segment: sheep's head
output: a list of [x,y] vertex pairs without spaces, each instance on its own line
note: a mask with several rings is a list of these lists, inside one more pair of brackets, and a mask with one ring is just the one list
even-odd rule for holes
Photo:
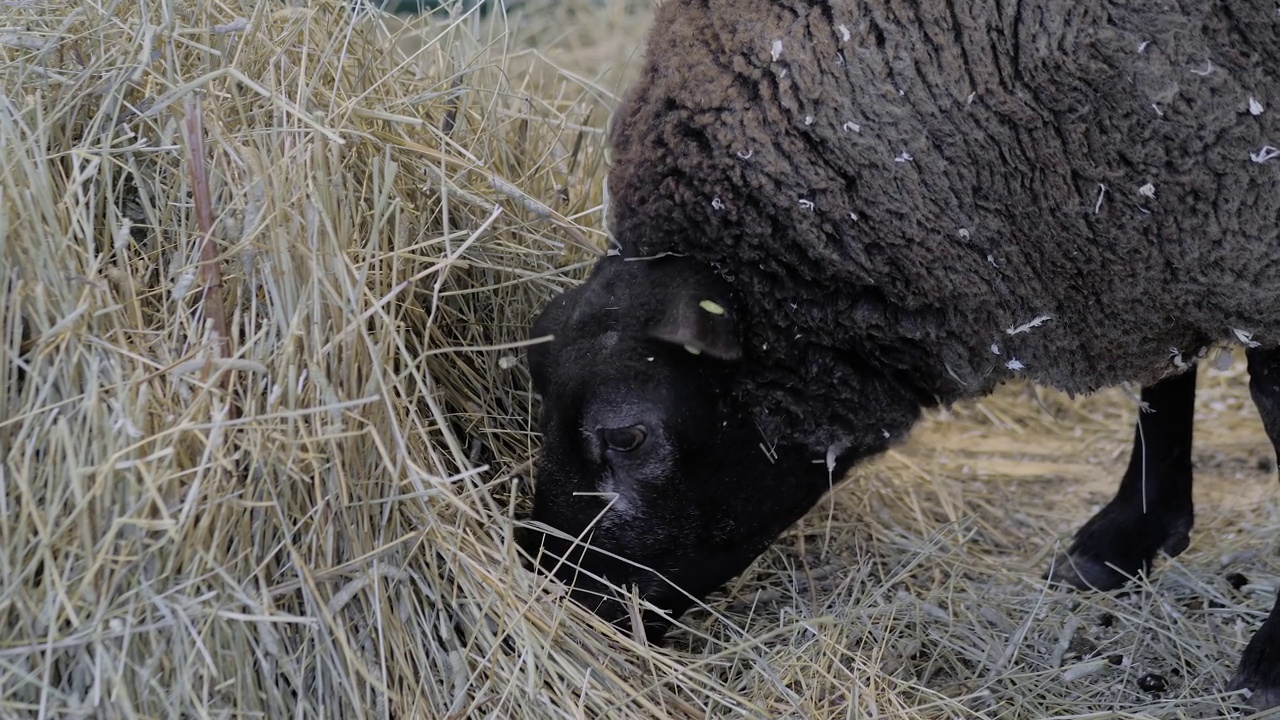
[[[744,362],[733,300],[728,286],[690,261],[674,258],[629,260],[614,256],[602,259],[586,283],[555,298],[536,320],[531,336],[555,339],[529,348],[530,365],[536,390],[543,396],[541,428],[543,439],[532,518],[575,540],[535,531],[522,532],[521,543],[542,566],[573,587],[573,598],[609,620],[625,623],[626,609],[596,578],[603,577],[622,587],[635,585],[641,597],[674,617],[740,572],[828,488],[828,469],[801,448],[765,447],[750,410],[735,405],[735,388]],[[643,619],[648,637],[660,641],[671,621],[652,613]]]

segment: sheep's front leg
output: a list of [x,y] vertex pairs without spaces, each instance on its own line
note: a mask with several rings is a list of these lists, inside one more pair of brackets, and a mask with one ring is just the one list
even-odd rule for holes
[[[1234,690],[1246,688],[1253,692],[1248,702],[1260,711],[1280,706],[1280,598],[1268,617],[1247,645],[1230,688]],[[1247,354],[1251,395],[1262,419],[1264,429],[1280,455],[1280,349],[1248,349]]]
[[1196,375],[1194,366],[1189,370],[1144,388],[1140,397],[1147,409],[1139,412],[1129,465],[1114,499],[1080,528],[1067,552],[1056,559],[1048,575],[1049,579],[1083,589],[1111,590],[1124,584],[1130,577],[1148,570],[1158,550],[1175,557],[1187,547],[1193,522],[1191,446]]

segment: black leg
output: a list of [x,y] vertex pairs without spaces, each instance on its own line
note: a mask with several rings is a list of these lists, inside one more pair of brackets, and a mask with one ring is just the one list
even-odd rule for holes
[[[1280,706],[1280,598],[1264,623],[1253,636],[1242,655],[1239,668],[1230,686],[1232,690],[1247,688],[1253,692],[1248,702],[1260,711]],[[1251,395],[1262,419],[1264,427],[1276,450],[1280,454],[1280,349],[1248,349],[1247,354]]]
[[1193,522],[1191,447],[1196,376],[1195,366],[1182,374],[1164,379],[1142,390],[1141,399],[1151,411],[1140,411],[1129,465],[1114,499],[1080,528],[1067,552],[1056,559],[1048,579],[1083,589],[1109,590],[1122,586],[1130,577],[1148,570],[1158,550],[1175,557],[1187,547]]

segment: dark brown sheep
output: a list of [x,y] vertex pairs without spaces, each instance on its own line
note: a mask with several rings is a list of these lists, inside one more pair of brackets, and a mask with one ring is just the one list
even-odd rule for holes
[[[1247,345],[1253,393],[1273,441],[1280,442],[1280,359],[1280,92],[1280,18],[1273,2],[1148,2],[1064,1],[899,3],[801,0],[670,0],[657,11],[642,74],[613,121],[610,224],[620,255],[603,259],[585,285],[554,299],[533,330],[556,339],[530,351],[535,384],[544,397],[544,441],[533,517],[591,545],[550,538],[544,547],[618,583],[634,583],[655,606],[676,614],[742,569],[858,461],[905,437],[923,408],[981,396],[1015,376],[1078,393],[1126,382],[1142,385],[1151,413],[1142,413],[1132,463],[1115,500],[1084,527],[1051,576],[1074,585],[1110,588],[1148,568],[1157,551],[1182,552],[1192,526],[1190,443],[1195,357],[1218,340]],[[1260,707],[1280,704],[1280,613],[1273,613],[1246,651],[1236,680]],[[579,577],[577,597],[611,618],[621,611],[599,584]],[[653,615],[649,633],[660,638],[669,619]]]

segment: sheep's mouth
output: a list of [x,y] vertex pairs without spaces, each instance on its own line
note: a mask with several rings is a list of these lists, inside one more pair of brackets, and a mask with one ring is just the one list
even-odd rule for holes
[[[573,601],[605,620],[629,632],[637,615],[637,607],[630,594],[635,592],[643,602],[638,609],[638,616],[648,641],[660,645],[672,623],[671,618],[677,617],[691,604],[686,595],[656,573],[645,568],[641,564],[622,559],[602,549],[530,528],[521,528],[517,533],[517,540],[529,558],[523,559],[527,568],[552,576],[566,586]],[[650,605],[662,611],[657,612],[643,605]]]
[[[674,561],[672,557],[647,563],[623,559],[601,548],[531,528],[522,528],[517,537],[525,552],[538,563],[525,562],[531,570],[553,576],[568,588],[570,600],[630,634],[638,620],[648,641],[657,646],[665,645],[667,633],[681,616],[748,567],[757,555],[758,543],[744,542],[718,547],[702,546],[700,554],[677,554],[684,562]],[[650,567],[668,567],[665,577]]]

